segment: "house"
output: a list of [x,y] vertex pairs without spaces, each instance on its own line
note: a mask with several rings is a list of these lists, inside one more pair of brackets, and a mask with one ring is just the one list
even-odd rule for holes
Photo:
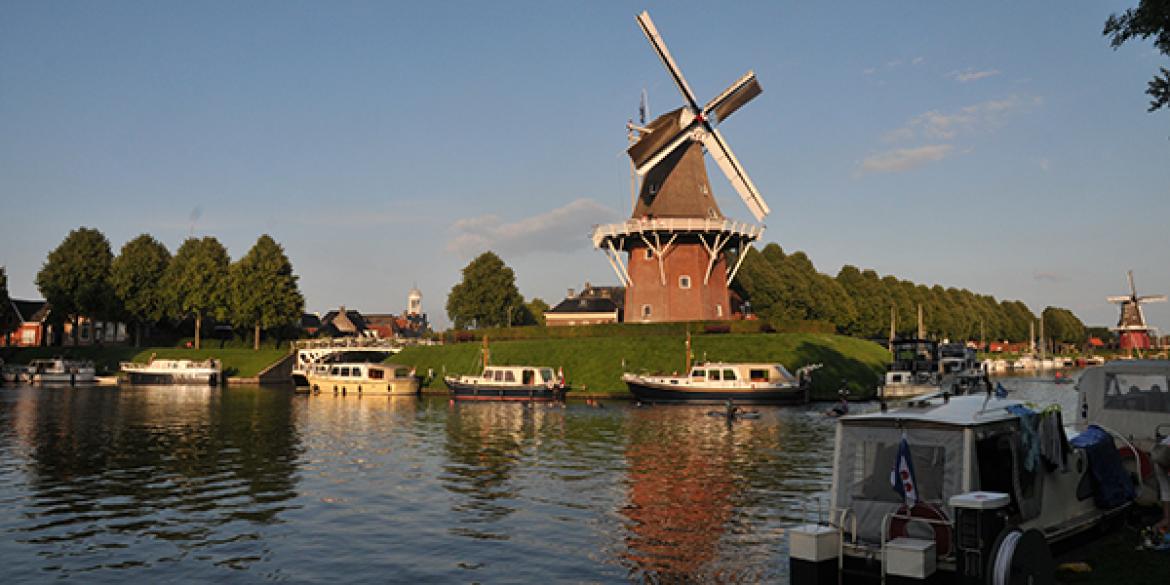
[[50,328],[47,322],[51,307],[46,301],[26,301],[12,299],[11,303],[17,326],[13,331],[0,338],[0,346],[19,347],[34,347],[48,344]]
[[625,294],[625,287],[594,287],[587,282],[579,294],[570,288],[565,299],[544,313],[546,326],[553,327],[615,323],[621,321]]
[[347,310],[343,304],[338,310],[331,310],[321,317],[319,332],[328,337],[366,336],[367,327],[365,319],[359,311],[353,310]]

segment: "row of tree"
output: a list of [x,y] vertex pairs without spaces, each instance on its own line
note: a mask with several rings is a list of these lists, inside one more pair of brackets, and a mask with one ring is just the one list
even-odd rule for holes
[[[922,306],[926,334],[937,338],[1027,340],[1038,319],[1022,301],[998,301],[993,297],[962,289],[927,286],[847,265],[834,277],[818,272],[809,258],[802,252],[787,254],[774,242],[760,251],[751,248],[732,286],[750,305],[752,312],[767,320],[817,320],[833,323],[841,333],[869,338],[883,338],[889,334],[892,317],[898,335],[907,336],[917,333],[917,310]],[[1085,325],[1067,309],[1050,307],[1042,313],[1047,339],[1068,343],[1082,343],[1085,339]]]
[[203,320],[209,318],[230,323],[237,329],[254,329],[254,345],[258,350],[262,331],[297,323],[303,313],[304,301],[290,262],[281,246],[268,235],[262,235],[244,257],[232,263],[225,247],[214,237],[188,238],[173,255],[161,242],[146,233],[126,243],[115,258],[106,237],[96,229],[83,227],[72,231],[50,254],[36,278],[38,289],[52,307],[51,318],[57,323],[71,322],[75,345],[78,337],[78,321],[82,318],[126,322],[134,327],[136,344],[140,343],[142,329],[165,321],[179,322],[191,317],[194,321],[196,349],[201,346]]

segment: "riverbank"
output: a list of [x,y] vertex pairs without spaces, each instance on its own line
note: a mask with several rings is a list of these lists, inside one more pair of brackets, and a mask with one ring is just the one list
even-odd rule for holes
[[[812,395],[815,400],[832,400],[845,379],[852,397],[860,399],[871,397],[889,359],[886,349],[872,342],[840,335],[805,333],[758,333],[748,334],[697,335],[691,340],[695,360],[743,362],[779,362],[792,371],[809,363],[825,364],[813,377]],[[675,334],[635,336],[528,339],[490,342],[491,362],[495,364],[529,364],[562,368],[574,389],[570,396],[579,394],[621,396],[628,392],[620,380],[623,372],[673,372],[685,368],[684,338]],[[480,343],[469,342],[445,345],[408,347],[388,361],[415,367],[421,375],[433,369],[435,375],[427,388],[442,389],[442,376],[480,373]]]
[[224,374],[230,378],[253,378],[288,354],[286,349],[204,348],[199,350],[167,347],[138,348],[123,346],[5,348],[0,354],[7,363],[27,363],[32,360],[59,357],[92,361],[100,374],[112,375],[118,372],[119,364],[124,361],[148,362],[152,356],[164,359],[185,359],[200,360],[212,358],[219,360],[223,365]]

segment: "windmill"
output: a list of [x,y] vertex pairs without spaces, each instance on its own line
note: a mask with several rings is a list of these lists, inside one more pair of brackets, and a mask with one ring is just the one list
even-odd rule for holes
[[1119,333],[1119,345],[1121,349],[1132,350],[1144,350],[1150,348],[1150,332],[1154,329],[1147,325],[1141,305],[1145,303],[1167,301],[1167,295],[1157,295],[1137,296],[1132,269],[1126,273],[1130,290],[1129,295],[1107,297],[1107,301],[1121,305],[1120,315],[1118,325],[1111,329]]
[[700,105],[646,11],[637,16],[638,24],[682,96],[684,105],[641,125],[627,124],[632,140],[627,152],[636,175],[642,180],[633,201],[631,218],[624,223],[596,226],[592,238],[595,248],[603,250],[626,290],[625,321],[669,321],[727,319],[731,317],[729,282],[733,280],[750,246],[763,234],[763,226],[729,220],[724,216],[714,198],[706,170],[704,152],[712,157],[758,222],[771,211],[716,127],[762,91],[754,73],[750,71],[705,105]]

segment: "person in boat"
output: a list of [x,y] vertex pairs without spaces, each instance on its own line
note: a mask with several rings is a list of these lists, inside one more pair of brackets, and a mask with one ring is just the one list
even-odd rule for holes
[[1159,487],[1159,498],[1163,513],[1160,521],[1154,527],[1163,532],[1170,531],[1170,479],[1167,475],[1170,471],[1170,437],[1164,439],[1151,450],[1151,460],[1154,465],[1154,471]]
[[827,415],[835,417],[839,417],[849,413],[849,407],[846,393],[843,391],[839,393],[839,400],[837,404],[833,406],[830,410],[826,412]]
[[732,399],[728,399],[726,402],[726,418],[730,419],[734,418],[740,411],[739,407],[735,406]]

